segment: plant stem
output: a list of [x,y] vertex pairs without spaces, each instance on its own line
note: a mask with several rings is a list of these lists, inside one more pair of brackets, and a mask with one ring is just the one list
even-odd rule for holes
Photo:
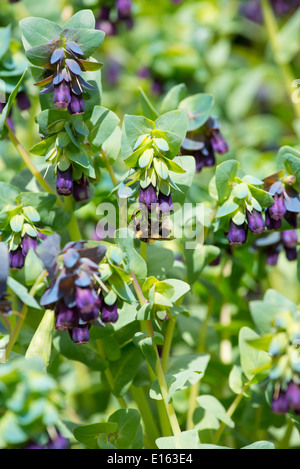
[[[28,310],[28,306],[24,304],[19,317],[16,324],[6,348],[6,360],[7,360],[10,353],[15,344],[22,326],[26,318]],[[47,271],[45,270],[44,270],[37,279],[35,283],[32,287],[29,293],[33,298],[35,294],[39,288],[44,279],[47,275]]]
[[[237,409],[239,405],[243,398],[244,393],[246,392],[251,383],[251,380],[246,383],[240,393],[238,394],[233,402],[229,408],[227,412],[227,416],[231,418]],[[221,437],[226,426],[225,422],[221,422],[219,429],[218,429],[212,442],[213,444],[217,444],[219,441]]]
[[143,390],[142,387],[137,387],[133,385],[130,388],[131,393],[137,405],[142,417],[147,435],[152,448],[152,449],[156,449],[155,441],[160,435],[155,421],[147,399]]
[[291,103],[294,109],[296,115],[299,120],[300,118],[300,103],[294,102],[292,98],[292,87],[294,80],[293,73],[289,64],[281,57],[280,50],[280,43],[278,39],[278,28],[276,19],[272,8],[270,4],[269,0],[261,0],[261,2],[264,20],[267,31],[271,44],[273,51],[275,61],[281,70],[284,79],[286,90],[288,94],[291,99]]
[[79,228],[77,220],[74,213],[74,201],[72,197],[73,196],[69,196],[65,197],[65,210],[71,213],[71,217],[70,221],[67,226],[68,231],[71,239],[73,241],[77,241],[82,240],[82,236]]
[[166,373],[168,365],[168,361],[169,359],[172,342],[176,321],[171,315],[168,319],[168,323],[166,333],[165,335],[163,348],[162,355],[162,368],[164,372],[165,373]]
[[[111,391],[112,391],[113,394],[114,384],[114,380],[111,372],[109,368],[105,368],[104,373],[105,375]],[[100,357],[106,360],[105,352],[102,343],[100,339],[97,339],[96,341],[98,352]],[[127,405],[125,401],[122,397],[119,397],[115,396],[119,403],[122,408],[127,408]]]
[[[29,170],[39,183],[44,190],[49,193],[56,195],[52,188],[48,183],[43,177],[34,164],[29,155],[21,144],[17,138],[15,134],[10,127],[6,124],[8,131],[8,136],[26,165]],[[58,198],[59,203],[61,204],[61,202]]]
[[112,181],[112,182],[115,187],[118,183],[118,182],[115,175],[112,167],[109,161],[109,159],[107,155],[106,154],[102,148],[101,150],[101,154],[106,164],[107,168],[108,171]]
[[[199,354],[204,353],[206,349],[206,337],[209,320],[213,311],[214,297],[210,295],[208,302],[207,310],[206,315],[201,328],[198,345],[196,349],[196,353]],[[187,417],[187,430],[194,428],[193,415],[195,410],[197,406],[197,400],[199,388],[199,381],[190,387],[189,403]]]
[[[153,342],[153,347],[155,351],[157,357],[156,366],[156,376],[159,383],[164,404],[168,417],[172,430],[173,436],[180,434],[181,432],[173,406],[173,405],[168,402],[168,389],[161,363],[156,344]],[[132,282],[141,306],[144,306],[147,302],[143,294],[140,286],[133,272],[131,272]],[[149,337],[154,337],[154,334],[151,320],[144,320],[146,321],[141,321],[142,329],[146,331]]]
[[277,449],[289,449],[290,444],[290,440],[294,429],[294,424],[293,420],[289,418],[286,429],[285,433],[282,439],[278,442]]

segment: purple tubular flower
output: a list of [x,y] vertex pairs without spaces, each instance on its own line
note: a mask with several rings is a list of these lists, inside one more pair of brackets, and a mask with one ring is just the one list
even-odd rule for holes
[[89,196],[89,180],[83,174],[80,180],[76,181],[74,181],[73,188],[73,196],[76,201],[83,201],[88,200]]
[[156,189],[151,183],[147,188],[140,188],[139,203],[146,206],[148,210],[151,210],[151,206],[154,204],[157,204],[157,200]]
[[25,91],[20,91],[17,95],[16,97],[18,106],[21,111],[28,110],[30,107],[30,101]]
[[282,224],[282,219],[276,220],[272,219],[270,215],[269,209],[267,209],[265,213],[265,223],[268,230],[278,230],[281,228]]
[[60,450],[69,449],[70,443],[69,445],[69,440],[61,435],[59,432],[58,435],[56,439],[49,442],[47,446],[49,448],[47,449],[56,450]]
[[279,250],[278,250],[274,248],[271,248],[267,251],[266,264],[272,266],[276,266],[278,261],[279,255]]
[[61,171],[58,167],[57,172],[57,178],[56,183],[57,193],[60,195],[68,196],[72,194],[73,188],[73,179],[72,175],[73,171],[72,168],[72,164],[67,170],[63,171]]
[[117,0],[116,2],[116,6],[118,10],[119,18],[122,19],[126,19],[131,16],[132,8],[132,4],[131,0]]
[[275,413],[279,414],[283,414],[287,413],[289,409],[289,405],[287,395],[288,394],[284,391],[280,390],[279,394],[275,399],[273,396],[272,405],[272,411]]
[[58,85],[54,86],[53,101],[55,106],[60,109],[64,109],[67,108],[70,103],[71,99],[71,94],[69,84],[64,80],[62,80]]
[[295,248],[290,248],[286,247],[284,248],[285,250],[286,256],[289,261],[293,261],[297,260],[297,256],[298,257],[296,246]]
[[84,101],[82,95],[83,94],[77,95],[73,93],[71,95],[71,99],[68,106],[68,112],[72,115],[83,114],[85,109]]
[[286,230],[281,233],[282,240],[284,245],[289,248],[293,248],[297,246],[298,240],[298,236],[296,231],[294,230]]
[[78,324],[78,318],[79,316],[77,311],[76,308],[68,308],[66,304],[62,301],[58,307],[56,308],[55,315],[56,316],[55,321],[55,328],[61,332],[65,332],[68,328],[72,328]]
[[75,344],[85,344],[89,342],[89,327],[88,325],[84,325],[84,326],[77,327],[70,329],[69,328],[69,333],[72,340]]
[[115,323],[118,319],[119,316],[117,310],[117,301],[112,305],[107,305],[102,299],[101,312],[101,320],[105,323]]
[[300,413],[300,390],[299,385],[294,382],[290,382],[287,389],[286,393],[286,397],[288,402],[289,408],[295,412],[298,416]]
[[32,237],[27,234],[26,233],[22,239],[22,252],[25,257],[31,248],[34,250],[37,248],[38,244],[37,238]]
[[214,128],[211,132],[210,142],[214,151],[215,152],[221,155],[226,153],[229,151],[229,147],[227,142],[220,131],[221,130],[215,129]]
[[76,287],[76,303],[80,316],[83,321],[91,321],[97,319],[99,314],[100,300],[95,291],[89,287],[84,288]]
[[236,225],[231,219],[230,224],[230,226],[228,234],[228,240],[230,245],[240,245],[245,244],[245,243],[247,239],[247,227],[245,223],[241,225]]
[[294,228],[298,228],[298,213],[295,212],[287,211],[284,218],[285,218],[288,223]]
[[159,211],[164,214],[169,214],[173,212],[173,203],[170,191],[169,195],[166,195],[161,192],[160,191],[158,197]]
[[269,216],[274,220],[279,221],[277,220],[282,220],[286,214],[287,210],[285,206],[283,193],[279,194],[275,194],[274,197],[274,203],[272,206],[268,208]]
[[15,250],[9,252],[9,255],[10,267],[13,269],[19,270],[23,268],[24,264],[25,258],[24,254],[23,254],[21,246],[17,246],[19,247]]
[[262,233],[265,229],[265,223],[263,218],[262,213],[254,209],[253,210],[251,214],[247,209],[246,213],[248,224],[250,231],[256,234],[258,234]]

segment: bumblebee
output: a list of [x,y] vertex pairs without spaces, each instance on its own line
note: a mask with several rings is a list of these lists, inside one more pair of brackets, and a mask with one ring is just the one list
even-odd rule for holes
[[[167,241],[175,238],[169,236],[172,230],[172,223],[169,216],[163,217],[159,214],[158,218],[152,217],[147,213],[146,215],[138,209],[133,214],[131,218],[131,224],[136,234],[137,239],[143,242],[150,244],[156,241]],[[139,217],[140,214],[145,215],[140,218]]]

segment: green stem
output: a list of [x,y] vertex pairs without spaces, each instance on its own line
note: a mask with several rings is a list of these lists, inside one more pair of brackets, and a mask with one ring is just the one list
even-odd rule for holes
[[[111,372],[109,368],[105,368],[104,373],[105,375],[111,391],[113,392],[114,386],[114,380]],[[106,360],[105,352],[102,343],[100,339],[97,339],[96,342],[99,355],[102,359]],[[122,408],[127,408],[127,405],[125,401],[122,397],[119,397],[115,396],[119,403]]]
[[282,439],[278,442],[277,449],[289,449],[290,444],[290,440],[294,429],[294,423],[292,419],[289,419],[287,425],[285,433]]
[[[210,295],[208,302],[207,310],[205,318],[202,325],[199,338],[199,342],[195,353],[199,354],[204,353],[206,349],[206,339],[207,331],[209,320],[213,311],[214,297]],[[197,400],[199,388],[199,384],[198,382],[193,385],[190,388],[189,403],[188,407],[187,420],[187,430],[193,429],[194,427],[193,417],[195,410],[197,406]]]
[[[155,351],[157,357],[156,364],[156,377],[158,381],[161,391],[165,408],[167,413],[168,419],[172,429],[173,436],[180,434],[181,432],[173,406],[173,405],[168,402],[168,389],[157,348],[156,344],[153,342],[153,347]],[[147,302],[143,294],[140,286],[133,272],[131,272],[132,282],[141,306],[144,306]],[[153,337],[154,335],[152,324],[151,320],[144,320],[146,321],[141,321],[142,329],[146,331],[149,337]]]
[[163,348],[162,355],[162,366],[164,373],[166,373],[170,354],[173,336],[176,323],[176,320],[172,317],[170,316],[168,320],[167,330],[165,335]]
[[[231,418],[237,409],[239,405],[243,398],[244,394],[247,390],[249,387],[252,381],[248,381],[244,386],[240,393],[238,394],[233,402],[229,408],[227,412],[227,417]],[[212,443],[216,445],[219,441],[221,437],[226,426],[225,422],[221,422],[220,426],[217,432],[216,433]]]
[[74,213],[74,201],[72,197],[73,196],[68,196],[64,198],[65,200],[65,210],[71,213],[71,217],[70,221],[67,226],[68,231],[71,239],[73,241],[77,241],[82,240],[82,236],[79,228],[77,220]]
[[[52,188],[48,183],[43,177],[34,164],[29,155],[21,144],[17,138],[15,134],[10,127],[6,124],[6,126],[8,130],[8,136],[26,165],[32,174],[36,179],[44,190],[49,193],[56,195]],[[59,203],[61,204],[60,200]]]
[[147,399],[143,390],[142,387],[137,387],[133,385],[130,388],[131,394],[137,405],[142,417],[147,435],[152,449],[155,449],[156,447],[155,441],[160,435],[155,421]]
[[109,161],[109,159],[107,155],[106,154],[102,148],[101,150],[101,154],[106,164],[107,168],[108,171],[112,181],[112,182],[115,187],[118,183],[118,182],[115,175],[112,167]]
[[300,103],[294,102],[292,98],[292,87],[294,80],[293,73],[290,66],[281,56],[281,48],[280,43],[278,39],[278,27],[274,13],[269,1],[270,0],[261,0],[261,2],[264,20],[267,31],[271,44],[274,56],[275,61],[280,69],[282,73],[284,79],[286,90],[289,96],[296,115],[299,120],[300,118]]
[[[19,317],[16,324],[6,348],[6,360],[7,360],[10,353],[15,344],[16,341],[19,335],[19,333],[25,320],[27,315],[28,309],[27,305],[24,304]],[[45,270],[44,270],[37,279],[35,283],[32,287],[29,293],[33,298],[35,294],[39,288],[41,284],[47,275],[47,271]]]

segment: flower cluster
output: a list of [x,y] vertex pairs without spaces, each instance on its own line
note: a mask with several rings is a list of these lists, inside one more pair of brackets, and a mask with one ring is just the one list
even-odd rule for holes
[[25,260],[28,253],[30,249],[36,250],[39,243],[38,239],[39,240],[44,240],[47,236],[37,230],[34,234],[34,229],[30,235],[26,233],[20,236],[19,244],[12,246],[9,252],[10,267],[13,269],[19,270],[24,267]]
[[76,42],[68,42],[60,40],[56,40],[51,42],[53,43],[53,51],[50,58],[49,68],[45,68],[41,76],[43,79],[35,84],[39,86],[45,85],[40,94],[45,94],[53,92],[53,103],[59,109],[67,109],[71,115],[82,114],[85,110],[85,106],[83,98],[83,94],[88,90],[95,90],[96,88],[82,78],[81,73],[86,70],[84,53]]
[[96,28],[104,31],[106,35],[117,35],[118,25],[124,24],[128,29],[132,29],[134,23],[132,15],[132,0],[115,0],[115,6],[113,7],[107,4],[102,5],[99,14],[96,24]]
[[184,155],[193,155],[196,162],[196,171],[199,172],[205,167],[210,167],[215,166],[216,162],[215,154],[223,155],[229,151],[229,147],[220,130],[220,125],[215,117],[210,117],[204,125],[199,129],[187,133],[187,136],[181,147],[181,153]]
[[299,413],[300,409],[300,384],[298,374],[300,370],[300,366],[298,346],[300,338],[300,332],[299,311],[296,306],[295,311],[284,311],[276,315],[272,323],[272,332],[268,341],[268,352],[272,359],[271,368],[269,372],[269,378],[272,383],[273,394],[272,403],[272,410],[277,413],[286,413],[289,409]]
[[276,266],[277,264],[280,252],[284,250],[286,255],[286,257],[289,261],[293,261],[297,260],[298,253],[297,255],[298,233],[294,230],[283,230],[285,231],[272,233],[257,239],[254,244],[254,247],[265,254],[266,258],[266,264],[272,266]]
[[89,342],[89,330],[91,325],[99,323],[99,312],[102,322],[116,322],[118,318],[117,305],[117,299],[107,305],[104,297],[105,285],[96,281],[99,274],[99,263],[105,255],[106,248],[100,245],[95,248],[85,248],[85,242],[72,242],[67,244],[58,257],[60,238],[56,235],[52,235],[38,248],[37,253],[50,273],[52,283],[41,298],[41,305],[55,309],[55,328],[62,332],[68,331],[73,342],[77,344],[83,344]]

